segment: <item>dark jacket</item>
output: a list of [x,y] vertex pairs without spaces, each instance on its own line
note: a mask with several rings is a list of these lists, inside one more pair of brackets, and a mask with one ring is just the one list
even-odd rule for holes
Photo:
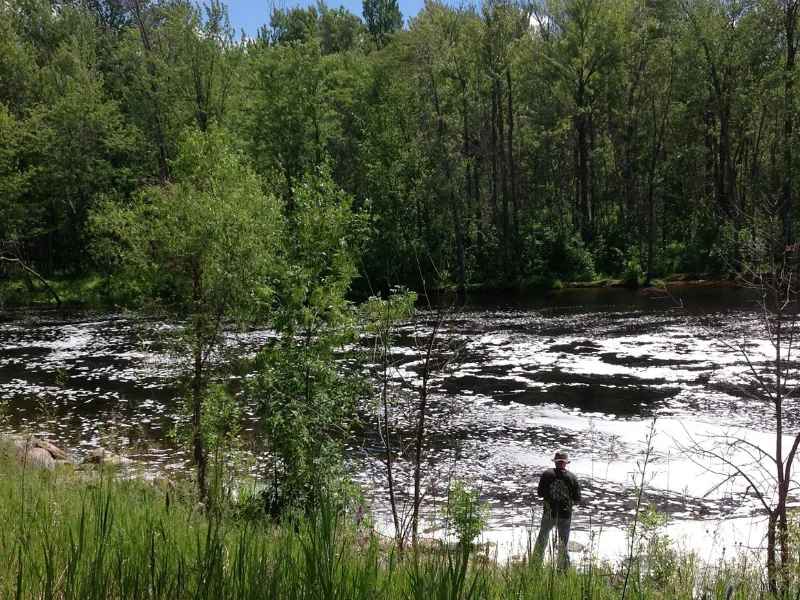
[[551,468],[543,472],[540,478],[537,490],[538,496],[544,498],[545,512],[554,518],[565,519],[571,519],[573,504],[581,502],[580,488],[577,478],[569,471],[565,469]]

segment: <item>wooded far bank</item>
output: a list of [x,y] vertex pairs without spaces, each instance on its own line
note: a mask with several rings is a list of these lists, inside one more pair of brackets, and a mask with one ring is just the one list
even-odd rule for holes
[[[256,205],[277,207],[282,235],[293,240],[292,215],[314,187],[359,217],[359,233],[341,239],[359,254],[359,286],[365,289],[400,284],[419,289],[421,276],[448,285],[551,285],[603,276],[641,283],[675,273],[727,276],[748,253],[744,250],[767,219],[777,220],[785,246],[793,247],[797,227],[792,208],[797,157],[795,63],[798,40],[798,0],[488,0],[477,6],[452,7],[432,1],[405,23],[395,0],[364,0],[363,17],[324,5],[275,10],[254,39],[240,36],[230,27],[224,4],[195,5],[184,0],[86,0],[80,1],[8,0],[0,10],[0,278],[25,278],[21,263],[47,278],[105,277],[116,269],[114,243],[123,244],[107,227],[109,210],[147,206],[179,185],[197,185],[214,198],[215,178],[196,183],[220,155],[239,169],[227,176],[252,219],[260,219]],[[324,202],[305,206],[304,218],[328,219]],[[197,135],[215,139],[204,151]]]

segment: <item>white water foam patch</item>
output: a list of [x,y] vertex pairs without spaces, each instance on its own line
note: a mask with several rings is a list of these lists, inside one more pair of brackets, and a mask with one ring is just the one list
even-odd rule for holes
[[[765,558],[764,543],[767,519],[763,517],[746,517],[720,520],[699,520],[687,521],[671,520],[657,532],[667,537],[676,550],[694,554],[702,564],[710,565],[729,559],[733,559],[745,555],[761,563]],[[569,540],[578,544],[584,549],[570,552],[571,561],[578,569],[589,558],[599,559],[618,566],[630,556],[630,538],[627,528],[597,526],[589,530],[572,530]],[[538,533],[538,522],[524,526],[487,528],[478,541],[485,546],[489,545],[489,555],[501,562],[519,559],[527,555]],[[391,530],[382,524],[382,529]]]
[[[494,506],[489,531],[524,530],[541,506],[534,493],[537,477],[550,463],[554,449],[566,447],[575,458],[571,465],[584,481],[585,505],[577,509],[574,530],[577,542],[602,523],[601,551],[616,544],[613,532],[623,532],[633,517],[634,481],[644,450],[643,439],[652,413],[659,416],[645,499],[670,514],[669,534],[697,523],[706,527],[709,517],[737,510],[742,524],[758,515],[758,505],[750,495],[738,509],[725,499],[742,491],[740,484],[731,484],[703,497],[718,476],[667,446],[679,423],[699,423],[691,432],[703,435],[711,424],[728,423],[742,427],[747,434],[771,431],[770,407],[756,401],[740,388],[748,385],[748,367],[742,356],[673,312],[608,308],[593,303],[564,305],[559,299],[559,306],[532,310],[466,311],[445,337],[467,341],[466,362],[430,399],[430,428],[425,450],[425,471],[440,478],[428,499],[442,498],[447,477],[456,472],[481,485],[485,499]],[[12,351],[0,357],[8,387],[0,381],[0,394],[26,395],[38,389],[73,407],[86,405],[86,412],[75,417],[71,437],[87,445],[98,443],[103,418],[127,426],[150,421],[175,407],[166,390],[175,368],[172,356],[162,348],[143,357],[136,341],[144,329],[144,340],[158,340],[156,322],[132,331],[132,324],[112,316],[106,321],[89,315],[86,324],[57,323],[54,316],[40,327],[0,326],[0,341]],[[369,456],[356,462],[358,477],[377,506],[386,500],[374,424],[368,420],[364,439],[350,444],[350,456]],[[393,353],[405,362],[400,373],[412,384],[419,384],[420,357],[417,349],[398,345]],[[229,335],[228,340],[251,356],[271,337],[268,331]],[[51,356],[64,358],[75,390],[59,391],[52,385],[57,364]],[[393,408],[392,416],[407,432],[413,423],[413,396]],[[735,335],[754,330],[752,320],[713,315],[721,325],[732,325]],[[155,459],[172,468],[186,468],[186,462],[167,450]],[[770,348],[762,342],[752,356],[761,370],[769,365],[760,355]],[[61,328],[78,344],[70,359]],[[410,465],[400,464],[400,473],[407,477]],[[405,327],[405,345],[414,327]],[[426,515],[432,514],[433,504],[424,505]],[[118,408],[124,418],[111,419]],[[627,293],[614,297],[635,298]]]
[[[742,482],[708,491],[717,482],[708,470],[719,471],[720,464],[676,453],[676,444],[684,445],[702,436],[719,436],[731,432],[720,426],[712,427],[702,423],[683,424],[680,420],[664,419],[656,422],[656,434],[652,440],[652,456],[646,468],[640,457],[638,466],[630,457],[643,450],[651,422],[643,420],[622,422],[571,412],[552,406],[542,408],[526,418],[524,427],[545,426],[557,420],[560,429],[585,435],[589,428],[592,436],[613,438],[622,457],[611,456],[605,459],[599,449],[596,457],[575,452],[571,468],[582,480],[600,488],[599,494],[583,492],[587,503],[576,510],[574,540],[587,546],[592,532],[603,531],[603,536],[594,539],[598,555],[611,560],[621,555],[627,546],[625,532],[634,515],[630,502],[620,502],[615,511],[603,498],[612,490],[632,490],[644,480],[646,502],[657,491],[673,491],[685,501],[692,496],[695,500],[695,509],[680,511],[681,500],[671,501],[679,507],[671,511],[672,517],[664,533],[687,549],[714,560],[728,553],[759,545],[763,539],[763,518],[753,514],[752,505],[744,505],[724,520],[699,519],[707,508],[713,509],[713,500],[724,498],[743,491]],[[518,493],[528,479],[532,488],[535,475],[551,465],[552,454],[531,442],[492,447],[488,456],[480,457],[483,476],[475,480],[477,486],[491,485]],[[538,525],[529,515],[539,509],[539,502],[529,492],[528,507],[514,506],[503,500],[491,502],[495,511],[514,510],[516,525],[508,527],[509,516],[491,519],[485,539],[497,542],[501,557],[519,554],[518,543]],[[736,435],[755,444],[766,444],[772,439],[768,431],[737,430]],[[516,479],[508,476],[510,463],[517,465]],[[615,519],[608,519],[611,512],[618,514]],[[471,466],[463,464],[468,473]],[[595,499],[602,504],[593,506]]]
[[[609,482],[630,483],[639,481],[647,450],[649,435],[650,458],[644,477],[649,488],[678,491],[686,495],[707,498],[722,498],[734,493],[744,493],[750,486],[743,476],[764,484],[764,491],[775,491],[764,478],[765,470],[769,468],[769,458],[756,454],[765,461],[761,464],[752,464],[754,454],[760,449],[768,454],[775,445],[775,434],[768,431],[681,419],[665,418],[654,421],[595,419],[579,413],[565,411],[556,407],[543,407],[537,414],[528,416],[524,423],[530,427],[557,423],[560,429],[572,432],[576,438],[596,433],[612,440],[622,447],[635,449],[636,462],[632,463],[627,454],[621,461],[608,454],[603,479]],[[602,464],[603,449],[589,448],[584,444],[572,457],[570,469],[580,476],[594,479],[596,475],[595,463]],[[552,456],[549,451],[531,456],[534,462],[544,467],[549,466]],[[785,435],[782,442],[784,448],[791,448],[795,436]],[[734,464],[742,471],[737,478]],[[796,490],[798,478],[792,480]],[[728,478],[728,484],[720,486]]]

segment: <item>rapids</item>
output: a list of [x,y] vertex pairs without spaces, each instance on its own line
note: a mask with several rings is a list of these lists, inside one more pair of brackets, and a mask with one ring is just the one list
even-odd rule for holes
[[[768,374],[772,349],[752,294],[734,286],[696,283],[672,286],[668,295],[658,291],[610,289],[579,289],[529,293],[477,294],[460,299],[442,338],[462,342],[464,351],[440,385],[432,389],[424,467],[426,532],[430,535],[443,535],[435,508],[446,500],[446,483],[453,476],[463,476],[475,484],[493,509],[485,539],[496,540],[499,557],[525,552],[530,534],[535,536],[541,511],[534,489],[540,472],[549,466],[555,449],[566,449],[582,485],[584,504],[575,511],[573,539],[609,558],[624,552],[626,531],[636,504],[636,488],[645,481],[644,499],[670,516],[664,534],[709,558],[762,547],[764,517],[759,501],[741,478],[729,478],[730,467],[693,444],[717,455],[728,450],[725,439],[737,438],[770,451],[775,445],[773,407],[753,384],[752,373]],[[30,430],[69,448],[75,459],[111,438],[128,447],[127,454],[158,470],[189,468],[188,457],[164,440],[173,423],[175,402],[171,381],[178,368],[163,340],[171,325],[112,310],[72,308],[16,309],[0,327],[0,398],[6,401],[7,429]],[[363,403],[362,425],[347,445],[348,457],[380,527],[389,530],[387,493],[382,459],[385,455],[372,403]],[[395,352],[401,361],[394,380],[418,383],[420,358],[413,345],[413,327],[408,325]],[[229,342],[254,353],[269,332],[258,331],[231,336]],[[409,396],[393,408],[393,422],[406,433],[413,411]],[[800,426],[800,410],[791,405],[785,413],[786,449]],[[247,410],[244,435],[253,439],[258,420],[252,408]],[[727,457],[742,466],[754,458],[740,447]],[[409,483],[410,462],[401,460],[396,465],[401,482]],[[428,313],[418,326],[430,327]],[[766,478],[764,491],[773,493]],[[760,474],[758,464],[747,468]]]

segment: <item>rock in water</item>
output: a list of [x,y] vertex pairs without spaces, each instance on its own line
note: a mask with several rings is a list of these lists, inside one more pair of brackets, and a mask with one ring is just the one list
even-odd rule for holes
[[49,452],[42,448],[34,447],[28,449],[27,453],[22,460],[25,465],[38,467],[53,471],[55,467],[55,461]]
[[133,464],[132,460],[122,456],[117,455],[101,447],[94,449],[84,461],[84,464],[109,464],[121,467],[126,467]]
[[51,443],[41,440],[36,440],[36,447],[46,450],[55,460],[67,461],[68,459],[67,453],[65,451]]
[[571,552],[583,552],[586,548],[585,546],[577,542],[570,540],[567,544],[567,549]]
[[55,460],[64,461],[68,460],[65,452],[51,443],[40,440],[32,436],[13,435],[8,437],[0,436],[0,442],[8,441],[13,444],[20,463],[27,466],[33,466],[50,470],[55,468]]

